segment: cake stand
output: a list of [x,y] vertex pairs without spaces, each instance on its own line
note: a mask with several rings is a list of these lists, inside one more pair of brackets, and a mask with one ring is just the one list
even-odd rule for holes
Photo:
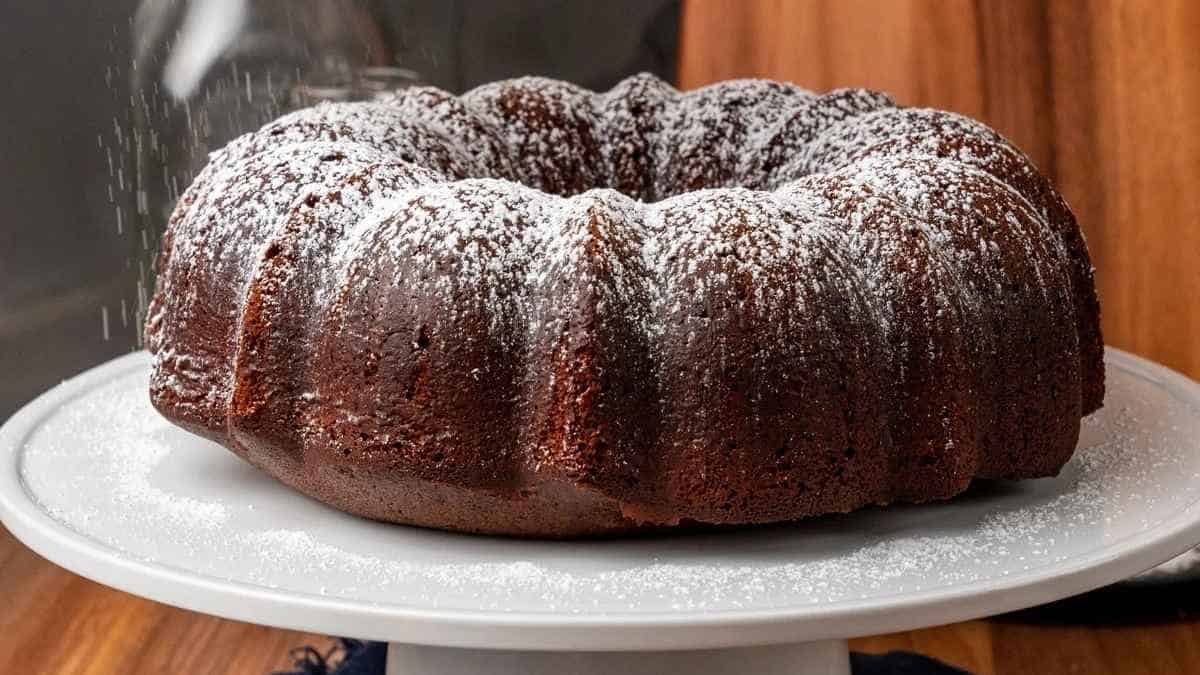
[[1057,478],[1017,483],[984,483],[950,503],[880,509],[744,531],[583,542],[540,542],[458,535],[369,522],[342,514],[285,488],[211,443],[179,431],[153,412],[146,397],[149,356],[140,352],[114,360],[60,385],[25,407],[0,430],[0,517],[13,534],[47,559],[103,584],[175,606],[259,624],[390,642],[389,673],[765,673],[848,673],[847,638],[959,621],[1047,602],[1117,581],[1180,554],[1200,541],[1200,385],[1161,366],[1110,348],[1107,406],[1084,422],[1079,452]]

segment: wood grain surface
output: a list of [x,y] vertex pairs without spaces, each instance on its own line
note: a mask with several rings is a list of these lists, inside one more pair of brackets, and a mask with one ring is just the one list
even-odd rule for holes
[[327,649],[332,643],[329,638],[228,621],[173,608],[104,587],[68,572],[35,555],[0,526],[0,650],[0,673],[11,675],[173,675],[262,674],[285,667],[289,650],[305,644]]
[[983,120],[1014,141],[1053,179],[1076,212],[1086,234],[1096,266],[1106,342],[1147,356],[1200,379],[1200,1],[1164,0],[1154,2],[993,0],[695,0],[684,3],[679,82],[684,89],[734,77],[764,77],[792,81],[816,91],[853,85],[891,92],[901,103],[956,111]]

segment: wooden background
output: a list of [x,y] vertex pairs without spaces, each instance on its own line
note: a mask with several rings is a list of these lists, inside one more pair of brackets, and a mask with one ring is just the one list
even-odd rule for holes
[[689,88],[724,79],[755,76],[792,81],[815,91],[858,85],[890,92],[903,104],[950,109],[982,120],[1016,142],[1059,187],[1075,211],[1086,234],[1097,273],[1106,342],[1150,357],[1200,380],[1200,3],[1195,0],[1114,1],[952,0],[693,0],[685,2],[681,40],[680,86]]

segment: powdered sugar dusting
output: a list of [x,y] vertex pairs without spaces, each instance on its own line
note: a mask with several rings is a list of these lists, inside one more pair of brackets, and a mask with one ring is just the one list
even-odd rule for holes
[[[139,513],[147,527],[193,531],[197,537],[204,537],[226,524],[229,517],[228,507],[218,501],[181,496],[163,490],[152,481],[154,469],[171,454],[171,448],[161,440],[162,423],[149,414],[144,391],[117,384],[101,387],[57,417],[58,429],[89,434],[89,442],[80,443],[77,439],[64,439],[52,429],[43,430],[29,441],[39,452],[24,455],[23,474],[29,489],[45,497],[47,511],[56,518],[83,528],[107,518],[114,512]],[[88,503],[73,503],[69,496],[90,490],[88,474],[78,471],[60,471],[67,464],[78,466],[85,463],[105,478],[104,501]],[[36,469],[49,465],[60,467],[45,475],[38,474]]]
[[[437,283],[454,285],[454,293],[477,292],[496,322],[529,323],[537,308],[514,309],[531,281],[528,263],[547,253],[573,249],[549,223],[557,214],[598,202],[627,215],[616,223],[621,238],[642,243],[648,279],[621,279],[612,302],[622,305],[621,294],[672,287],[702,263],[692,258],[684,268],[668,263],[679,258],[661,247],[720,257],[738,236],[736,263],[754,265],[756,238],[781,256],[798,255],[817,266],[834,254],[842,259],[825,281],[846,285],[845,293],[870,295],[869,312],[878,321],[888,320],[882,287],[899,283],[873,256],[882,248],[899,249],[885,229],[847,228],[836,204],[818,198],[829,185],[824,173],[846,175],[859,186],[843,199],[888,198],[924,205],[917,221],[951,280],[978,266],[987,274],[1000,262],[996,240],[980,229],[950,234],[967,217],[992,214],[949,212],[939,206],[954,199],[953,191],[980,179],[960,172],[952,185],[931,185],[905,164],[909,155],[937,158],[933,167],[955,173],[956,162],[993,169],[1025,166],[995,134],[971,121],[941,112],[898,110],[887,96],[863,90],[837,90],[821,97],[793,86],[762,80],[735,80],[680,95],[658,79],[642,74],[601,95],[546,78],[524,78],[482,86],[459,99],[430,88],[404,89],[383,102],[326,104],[288,115],[232,143],[196,183],[217,195],[232,189],[229,200],[241,203],[242,178],[259,170],[234,162],[284,143],[327,141],[374,148],[385,156],[421,163],[451,178],[499,177],[528,187],[468,179],[390,197],[369,217],[349,215],[364,225],[320,245],[336,249],[335,260],[362,260],[370,255],[364,240],[391,247],[396,255],[420,249],[416,261],[452,255],[456,263],[434,275]],[[1052,246],[1054,251],[1026,250],[1042,289],[1061,284],[1050,265],[1061,267],[1067,254],[1042,212],[1031,218],[1038,227],[1010,238],[1020,246]],[[770,203],[768,210],[793,213],[795,219],[763,218],[752,227],[709,233],[688,223],[747,217],[750,198]],[[824,239],[845,241],[817,257],[804,242],[794,242],[786,252],[776,246],[798,227],[789,219],[820,226]],[[177,224],[174,254],[196,265],[213,247]],[[271,230],[284,209],[273,207],[229,218],[252,232]],[[641,209],[618,195],[590,192],[577,203],[557,197],[609,186],[629,190],[633,196],[665,200]],[[660,310],[634,319],[651,334],[667,319]],[[756,302],[767,292],[783,297],[748,268]],[[222,209],[185,199],[179,214]],[[956,155],[947,158],[946,127],[962,139]],[[960,312],[968,315],[985,301],[962,295]],[[149,322],[153,350],[162,307],[158,302]],[[697,198],[688,191],[728,187],[734,191]],[[773,198],[739,188],[779,188]],[[337,271],[329,279],[338,286],[345,275]],[[331,290],[323,283],[315,292],[322,298]],[[182,367],[163,374],[178,381]],[[355,156],[349,166],[371,161]],[[960,296],[971,282],[958,283]],[[359,285],[374,276],[361,273]]]

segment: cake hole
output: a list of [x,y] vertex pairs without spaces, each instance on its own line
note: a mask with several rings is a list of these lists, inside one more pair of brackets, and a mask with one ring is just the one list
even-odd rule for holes
[[314,194],[310,194],[304,199],[304,204],[310,208],[315,207],[319,202],[319,197]]

